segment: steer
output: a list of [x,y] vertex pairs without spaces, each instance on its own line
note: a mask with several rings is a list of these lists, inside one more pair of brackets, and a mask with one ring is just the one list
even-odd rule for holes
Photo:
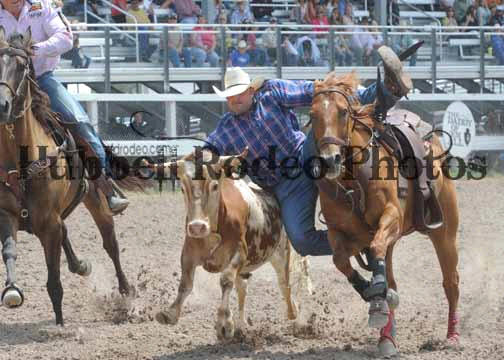
[[[282,225],[279,207],[273,195],[250,183],[225,176],[224,166],[239,160],[232,157],[222,157],[210,168],[202,164],[198,166],[192,154],[177,162],[177,175],[180,180],[186,207],[185,241],[181,257],[182,275],[176,299],[167,310],[158,312],[155,317],[157,321],[163,324],[176,324],[180,316],[183,303],[192,290],[195,270],[200,265],[207,271],[213,273],[221,273],[220,282],[222,293],[222,299],[217,313],[216,332],[219,340],[228,340],[234,336],[235,326],[229,304],[229,296],[235,284],[238,296],[239,316],[236,327],[238,331],[243,331],[245,326],[244,306],[247,289],[247,280],[252,272],[267,262],[271,263],[276,273],[280,289],[287,306],[287,319],[296,319],[298,311],[292,292],[305,291],[311,293],[311,285],[308,275],[308,264],[306,259],[299,256],[292,248]],[[212,178],[210,171],[221,175]],[[196,167],[200,167],[200,174],[197,178]],[[239,156],[244,157],[247,150]],[[166,162],[165,169],[171,165]],[[294,287],[299,291],[292,291]]]

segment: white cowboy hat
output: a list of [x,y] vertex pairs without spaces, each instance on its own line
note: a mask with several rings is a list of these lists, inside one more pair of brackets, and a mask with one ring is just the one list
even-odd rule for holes
[[227,69],[224,78],[224,83],[225,89],[222,91],[217,88],[213,86],[215,92],[219,97],[225,98],[241,94],[251,87],[256,90],[260,88],[264,82],[264,78],[258,78],[251,81],[249,74],[239,67],[232,67]]

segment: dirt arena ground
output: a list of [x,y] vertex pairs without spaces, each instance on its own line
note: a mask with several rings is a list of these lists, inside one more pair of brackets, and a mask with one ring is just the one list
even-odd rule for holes
[[[47,273],[41,246],[35,237],[20,232],[18,247],[18,283],[25,291],[26,301],[22,308],[13,310],[0,307],[0,359],[349,359],[368,359],[377,356],[376,341],[379,333],[367,328],[367,307],[333,266],[330,257],[310,258],[312,279],[316,294],[309,303],[314,315],[307,320],[311,326],[308,332],[294,336],[293,323],[285,320],[285,311],[271,266],[267,265],[255,272],[250,281],[247,302],[249,326],[243,339],[227,345],[218,344],[213,327],[220,291],[218,277],[197,269],[194,291],[186,303],[182,318],[175,327],[163,326],[152,320],[158,306],[166,306],[173,301],[180,276],[179,258],[183,239],[184,204],[181,194],[166,191],[159,195],[129,195],[132,203],[125,215],[116,218],[116,228],[120,243],[122,264],[129,281],[137,290],[137,297],[125,299],[119,296],[112,264],[102,247],[98,232],[85,208],[79,207],[66,223],[77,254],[93,263],[93,272],[87,279],[69,273],[65,259],[62,265],[62,279],[64,290],[63,308],[66,325],[63,329],[55,326],[52,308],[45,286]],[[441,273],[434,250],[428,238],[416,234],[402,239],[395,252],[395,266],[401,301],[397,314],[399,348],[403,359],[504,359],[504,176],[493,176],[480,181],[457,181],[462,222],[459,230],[461,345],[456,349],[446,348],[443,342],[446,333],[447,305],[442,286]],[[232,303],[236,310],[236,297],[233,292]],[[5,271],[2,263],[0,272],[3,279]]]

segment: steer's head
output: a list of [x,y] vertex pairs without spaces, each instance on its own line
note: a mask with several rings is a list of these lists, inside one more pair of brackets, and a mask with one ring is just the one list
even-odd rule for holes
[[[180,181],[186,207],[186,232],[188,236],[195,238],[204,238],[217,228],[218,217],[221,200],[221,191],[222,183],[229,173],[229,169],[239,165],[238,157],[245,158],[248,149],[238,156],[223,156],[212,159],[212,153],[205,151],[202,152],[202,158],[197,158],[193,153],[176,162],[177,176]],[[170,166],[170,163],[166,163],[165,168]]]

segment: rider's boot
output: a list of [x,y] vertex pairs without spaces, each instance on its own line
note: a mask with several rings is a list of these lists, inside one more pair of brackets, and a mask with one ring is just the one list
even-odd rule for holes
[[400,98],[408,94],[408,93],[412,88],[412,81],[410,76],[404,72],[402,64],[399,58],[391,48],[387,46],[381,46],[378,50],[378,54],[382,57],[385,73],[384,83],[386,89],[393,95]]
[[114,216],[124,211],[129,205],[129,201],[125,198],[117,195],[115,189],[110,178],[107,179],[105,175],[103,174],[95,180],[96,185],[99,187],[106,197],[109,207]]

